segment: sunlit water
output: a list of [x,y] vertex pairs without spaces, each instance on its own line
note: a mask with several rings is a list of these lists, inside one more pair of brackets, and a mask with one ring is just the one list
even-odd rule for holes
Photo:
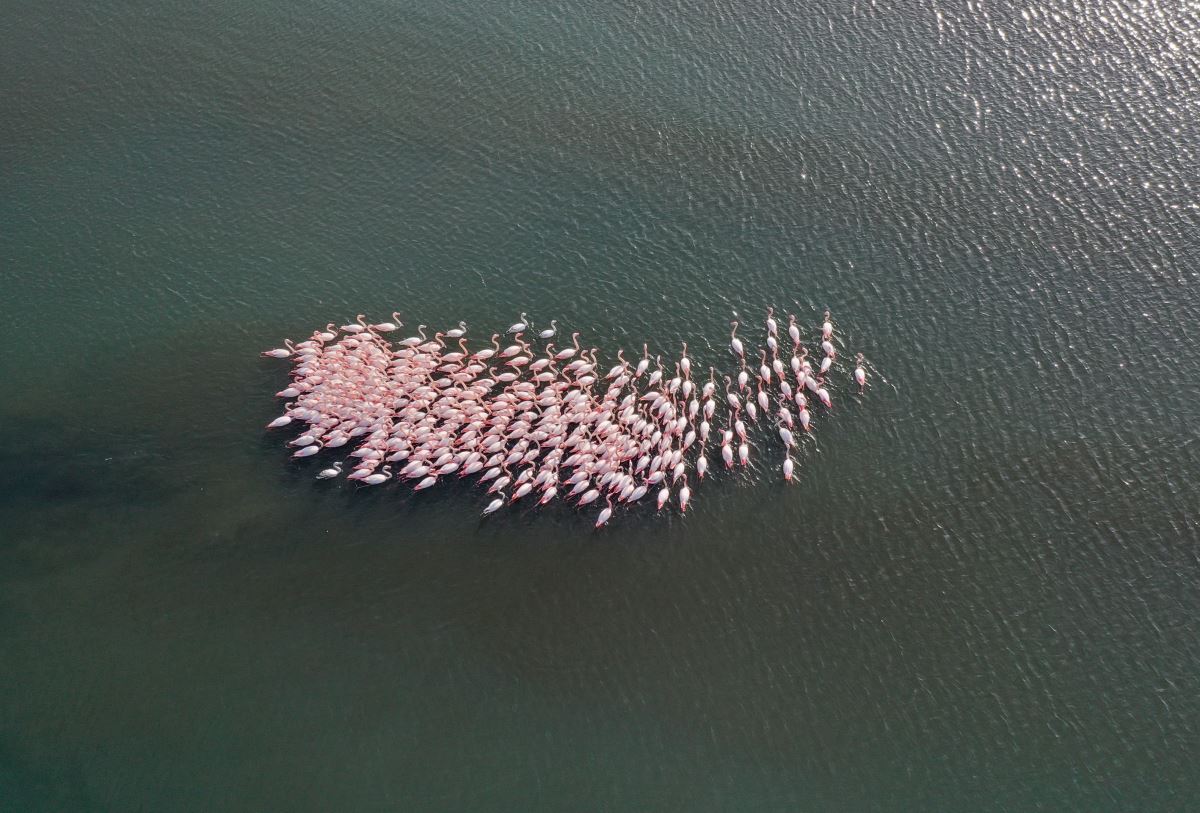
[[[0,30],[0,667],[0,810],[586,810],[1187,811],[1200,799],[1200,567],[1197,560],[1197,317],[1200,19],[1181,4],[645,3],[65,3],[13,0]],[[411,323],[505,325],[521,311],[583,334],[604,353],[688,340],[699,365],[722,359],[731,311],[757,319],[767,303],[812,321],[831,306],[849,350],[868,354],[877,384],[861,399],[844,396],[799,459],[797,484],[785,488],[766,450],[747,476],[705,482],[686,518],[620,512],[603,535],[565,506],[478,518],[480,499],[466,483],[419,494],[318,482],[264,431],[287,368],[256,353],[327,321],[400,310]]]

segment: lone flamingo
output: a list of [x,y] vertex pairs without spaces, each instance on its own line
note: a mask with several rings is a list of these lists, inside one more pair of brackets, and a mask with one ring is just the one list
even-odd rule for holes
[[613,512],[612,501],[612,495],[610,494],[607,498],[607,506],[602,510],[598,516],[594,527],[598,528],[606,524],[609,520]]

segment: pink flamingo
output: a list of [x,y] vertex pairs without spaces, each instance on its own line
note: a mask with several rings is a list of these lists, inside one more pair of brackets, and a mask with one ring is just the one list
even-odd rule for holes
[[731,350],[735,355],[744,356],[744,347],[742,341],[736,337],[736,332],[739,323],[735,320],[731,322],[731,337],[730,344]]
[[[354,470],[347,477],[369,487],[397,478],[423,491],[450,474],[475,475],[492,496],[484,516],[537,490],[539,506],[565,495],[583,506],[604,499],[608,517],[616,502],[636,502],[657,488],[660,508],[668,502],[674,482],[683,513],[690,498],[689,468],[694,464],[698,479],[705,479],[709,465],[706,449],[718,405],[715,368],[705,383],[692,383],[692,360],[684,342],[673,377],[666,379],[661,355],[655,372],[643,380],[651,365],[647,343],[635,368],[619,351],[616,364],[602,378],[595,349],[581,349],[578,332],[572,334],[572,347],[557,351],[549,342],[536,355],[520,337],[502,352],[498,334],[492,334],[490,346],[472,353],[465,337],[467,323],[428,339],[421,324],[416,335],[392,344],[384,335],[403,326],[396,311],[389,322],[367,324],[362,314],[339,330],[331,323],[306,340],[265,354],[290,360],[292,381],[278,396],[289,399],[282,414],[267,424],[272,429],[299,423],[307,427],[289,444],[298,459],[350,444]],[[720,441],[722,460],[730,467],[749,464],[748,430],[741,409],[754,421],[760,411],[769,416],[771,376],[777,376],[782,397],[777,426],[787,451],[795,445],[789,408],[794,396],[802,428],[811,431],[806,389],[829,408],[830,395],[800,346],[795,317],[789,316],[788,331],[794,345],[790,360],[799,390],[793,393],[777,348],[773,309],[767,308],[767,344],[773,356],[762,350],[755,391],[751,394],[737,320],[731,322],[730,346],[739,361],[738,391],[725,375],[728,416]],[[823,340],[821,372],[829,370],[833,356],[830,332]],[[863,392],[866,373],[859,353],[853,377]],[[341,474],[340,462],[318,472],[319,480]],[[789,451],[784,459],[785,480],[790,481],[794,467]],[[506,362],[497,370],[486,365],[497,356]],[[519,469],[514,483],[509,466]]]

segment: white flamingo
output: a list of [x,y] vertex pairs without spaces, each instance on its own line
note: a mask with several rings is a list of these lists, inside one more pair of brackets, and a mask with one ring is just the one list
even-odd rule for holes
[[336,477],[342,472],[342,464],[340,461],[332,464],[332,466],[321,470],[316,474],[316,479],[328,479]]
[[611,494],[607,498],[607,505],[599,514],[595,523],[595,527],[598,528],[606,524],[612,516],[613,509],[612,504],[612,498]]

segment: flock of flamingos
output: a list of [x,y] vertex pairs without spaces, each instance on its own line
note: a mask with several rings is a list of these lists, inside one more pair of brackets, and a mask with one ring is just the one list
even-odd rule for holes
[[[726,468],[748,465],[751,453],[745,420],[773,424],[783,447],[781,469],[784,480],[792,480],[797,433],[811,433],[814,420],[810,407],[833,408],[826,380],[838,357],[829,311],[811,341],[821,349],[819,359],[810,357],[795,317],[789,315],[784,344],[770,307],[765,320],[766,348],[748,352],[732,321],[729,347],[740,367],[735,377],[694,370],[684,342],[678,359],[651,358],[647,346],[634,364],[618,353],[619,363],[606,372],[599,368],[595,350],[580,347],[578,332],[556,349],[557,322],[534,335],[525,314],[507,330],[513,344],[501,348],[498,334],[492,334],[490,347],[471,352],[465,325],[427,337],[424,326],[395,345],[386,337],[403,326],[395,312],[391,321],[368,324],[360,314],[355,323],[315,331],[308,340],[264,352],[264,356],[293,361],[292,383],[276,395],[288,400],[284,414],[267,424],[271,430],[301,421],[307,428],[290,443],[295,458],[311,457],[325,450],[354,445],[348,479],[373,487],[394,479],[410,481],[418,492],[452,476],[475,475],[494,497],[482,512],[485,516],[526,498],[542,505],[559,498],[583,506],[603,503],[594,525],[607,524],[617,503],[636,503],[655,489],[660,511],[675,494],[680,512],[686,512],[691,495],[689,472],[701,481],[708,471],[711,441]],[[868,380],[861,353],[851,373],[861,394]],[[344,473],[339,461],[315,475],[324,480]]]

